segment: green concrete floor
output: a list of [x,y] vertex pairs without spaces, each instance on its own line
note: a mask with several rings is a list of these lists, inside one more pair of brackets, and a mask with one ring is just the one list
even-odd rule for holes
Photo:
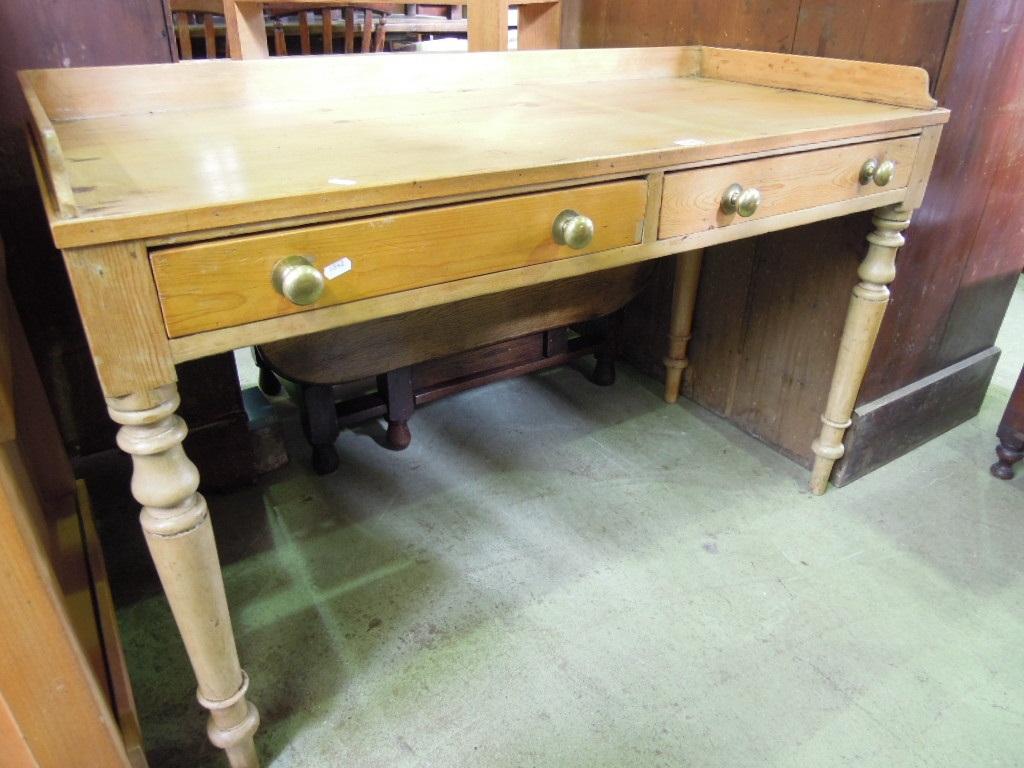
[[[815,499],[805,491],[807,472],[693,404],[664,405],[657,383],[623,367],[615,388],[597,389],[570,368],[532,376],[448,399],[416,413],[412,448],[398,455],[376,447],[371,432],[343,434],[341,472],[318,479],[299,460],[265,478],[260,487],[211,499],[239,647],[264,722],[257,741],[267,766],[385,767],[870,766],[1024,766],[1024,476],[1004,483],[990,477],[996,425],[1024,356],[1024,292],[1019,289],[1000,340],[1005,354],[980,416],[845,489]],[[189,668],[166,606],[143,567],[119,612],[152,767],[226,765],[207,742]],[[302,440],[291,425],[288,444],[301,457]]]

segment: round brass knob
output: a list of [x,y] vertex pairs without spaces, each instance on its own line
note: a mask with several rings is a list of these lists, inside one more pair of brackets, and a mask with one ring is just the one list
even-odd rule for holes
[[892,181],[895,174],[896,167],[893,161],[887,160],[880,163],[874,159],[870,159],[863,164],[860,174],[860,182],[862,185],[867,184],[872,181],[881,188],[887,185]]
[[322,296],[325,285],[324,275],[316,268],[308,257],[294,255],[281,260],[275,265],[272,275],[272,282],[276,291],[296,305],[308,305],[314,303]]
[[582,249],[590,244],[595,232],[594,223],[590,218],[574,210],[568,209],[558,214],[554,221],[552,232],[554,241],[560,245],[565,245],[573,249]]
[[722,197],[721,208],[727,214],[735,213],[742,217],[750,217],[756,212],[761,202],[761,193],[755,188],[744,189],[740,184],[732,184],[726,191]]

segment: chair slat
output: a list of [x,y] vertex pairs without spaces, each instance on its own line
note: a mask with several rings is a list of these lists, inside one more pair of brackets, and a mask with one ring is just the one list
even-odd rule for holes
[[311,46],[308,11],[300,11],[298,15],[300,42],[300,50],[303,55],[310,55],[312,51]]
[[333,17],[331,8],[322,8],[323,50],[325,54],[332,54],[334,51],[333,28]]
[[374,44],[373,48],[374,52],[381,52],[384,50],[385,34],[386,15],[382,15],[380,20],[374,32]]
[[189,14],[181,12],[175,14],[175,18],[179,47],[180,59],[192,59],[193,57],[189,19]]
[[344,52],[347,54],[354,53],[355,49],[355,21],[354,8],[350,7],[344,8],[345,32],[345,37]]
[[280,56],[287,56],[287,45],[283,25],[279,19],[274,22],[274,39],[275,55]]
[[203,13],[204,36],[206,49],[205,54],[207,59],[217,58],[215,18],[214,14],[210,13]]
[[363,20],[361,40],[361,52],[366,53],[371,50],[372,33],[374,20],[373,13],[367,8],[363,8]]

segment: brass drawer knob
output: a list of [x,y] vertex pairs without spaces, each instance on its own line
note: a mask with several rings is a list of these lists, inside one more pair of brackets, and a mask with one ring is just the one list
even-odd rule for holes
[[312,260],[305,256],[294,255],[281,260],[275,265],[272,275],[273,285],[276,291],[296,305],[308,305],[317,301],[324,294],[325,280],[323,274],[313,265]]
[[737,214],[742,217],[750,217],[756,212],[761,202],[761,193],[755,188],[744,189],[740,184],[732,184],[725,192],[722,198],[721,209],[727,214]]
[[574,210],[568,209],[558,214],[554,221],[552,231],[553,239],[557,244],[567,246],[573,249],[581,249],[586,247],[592,242],[595,231],[594,224],[590,218]]
[[860,174],[860,184],[865,185],[872,181],[879,187],[883,187],[889,184],[892,180],[895,174],[896,167],[893,161],[887,160],[880,163],[874,159],[870,159],[863,164]]

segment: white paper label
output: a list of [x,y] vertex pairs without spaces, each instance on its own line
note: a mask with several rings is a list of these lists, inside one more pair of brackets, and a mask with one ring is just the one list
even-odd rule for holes
[[350,271],[353,267],[352,261],[347,256],[328,265],[324,269],[324,275],[329,279],[334,279]]

